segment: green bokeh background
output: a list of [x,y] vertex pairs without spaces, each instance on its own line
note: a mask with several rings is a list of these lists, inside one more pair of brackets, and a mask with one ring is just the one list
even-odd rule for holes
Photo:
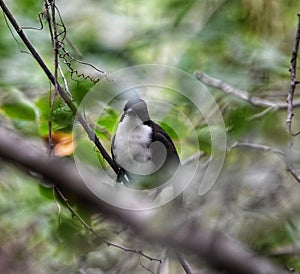
[[[143,64],[161,64],[173,66],[191,74],[199,70],[259,97],[270,100],[285,101],[289,85],[289,66],[297,25],[299,7],[295,1],[285,0],[213,0],[162,0],[140,1],[136,0],[98,1],[88,0],[84,1],[55,1],[64,22],[71,45],[65,41],[66,49],[77,58],[90,63],[109,74],[126,67]],[[82,261],[85,269],[97,269],[95,273],[107,273],[120,262],[116,258],[126,254],[112,248],[105,248],[102,241],[97,240],[64,208],[60,211],[50,189],[40,186],[38,180],[0,159],[0,257],[8,256],[18,270],[24,273],[76,273]],[[278,246],[295,243],[299,240],[299,210],[295,210],[295,195],[300,193],[299,186],[286,174],[284,164],[280,165],[274,157],[247,150],[232,150],[227,156],[220,182],[220,190],[209,194],[212,199],[201,213],[209,226],[220,222],[226,233],[247,244],[258,252],[266,253]],[[46,150],[42,138],[47,134],[52,89],[48,80],[1,13],[0,20],[0,125],[11,128],[34,140],[36,146]],[[264,109],[251,105],[232,96],[225,95],[216,89],[209,88],[218,103],[224,118],[229,145],[236,141],[241,141],[265,144],[285,151],[292,140],[285,131],[286,110],[276,110],[257,117]],[[6,0],[7,4],[22,27],[32,27],[24,30],[48,66],[53,70],[53,53],[47,23],[44,19],[42,31],[32,29],[41,26],[37,15],[44,10],[43,2],[31,0]],[[110,150],[110,140],[123,108],[108,108],[97,122],[96,132],[107,149]],[[112,238],[126,245],[131,245],[127,235],[116,236],[116,225],[82,211],[74,205],[83,217],[106,239]],[[52,117],[54,131],[71,132],[74,118],[61,99],[57,98],[54,107]],[[94,83],[89,80],[70,74],[62,61],[62,66],[75,104],[79,104]],[[247,181],[249,169],[257,181],[276,171],[280,177],[279,183],[274,181],[276,192],[266,186],[266,197],[254,191]],[[201,150],[209,155],[211,150],[209,127],[199,119],[196,130]],[[179,137],[192,155],[194,149],[189,143],[189,130],[180,130],[182,136],[177,136],[165,125],[176,144]],[[300,271],[298,256],[282,256],[277,262]],[[90,67],[72,61],[72,67],[82,73],[96,77],[104,77]],[[127,259],[123,266],[133,273],[147,272],[138,262]],[[189,105],[181,104],[175,100],[177,107],[194,121]],[[77,150],[93,147],[83,140]],[[169,115],[162,122],[162,127],[176,116]],[[265,163],[264,174],[254,163]],[[141,245],[144,250],[152,252],[151,246]],[[103,167],[107,166],[99,154],[99,159]],[[250,201],[262,198],[253,206]],[[295,129],[300,124],[295,117]],[[262,179],[260,183],[265,184],[267,179]],[[234,220],[227,230],[230,220]],[[6,265],[2,265],[2,269],[8,269]],[[295,110],[296,118],[299,111]]]

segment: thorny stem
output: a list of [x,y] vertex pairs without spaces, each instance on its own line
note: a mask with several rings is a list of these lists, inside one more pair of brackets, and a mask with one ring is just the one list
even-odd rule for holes
[[290,69],[290,85],[287,100],[288,107],[287,110],[287,114],[286,125],[288,133],[292,135],[296,135],[299,133],[293,134],[291,128],[291,127],[293,115],[293,100],[296,87],[296,85],[300,82],[296,81],[296,69],[298,53],[300,37],[300,13],[298,13],[298,24],[293,51],[292,54]]

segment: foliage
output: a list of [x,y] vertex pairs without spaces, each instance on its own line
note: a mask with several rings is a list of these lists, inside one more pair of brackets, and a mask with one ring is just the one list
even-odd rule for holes
[[[261,98],[285,102],[289,80],[288,68],[297,21],[297,7],[292,1],[240,0],[193,1],[166,0],[143,1],[129,0],[107,1],[55,1],[64,21],[69,41],[64,41],[66,49],[81,62],[87,62],[108,73],[133,65],[155,63],[170,65],[192,74],[197,70],[201,70]],[[63,205],[60,212],[59,199],[53,196],[52,189],[38,186],[37,178],[18,172],[16,167],[0,161],[0,244],[15,249],[9,243],[14,238],[22,251],[22,260],[36,265],[28,265],[22,270],[49,273],[76,272],[82,262],[86,268],[99,268],[99,274],[114,268],[116,272],[122,264],[132,271],[137,269],[146,273],[147,264],[135,255],[126,261],[126,253],[104,245],[104,239],[112,238],[124,245],[136,244],[149,252],[154,251],[144,243],[120,232],[115,224],[76,208],[80,214],[101,236],[97,240]],[[259,253],[271,254],[279,245],[292,244],[298,241],[299,213],[295,209],[298,187],[286,173],[284,163],[277,158],[260,152],[233,149],[228,154],[219,182],[203,201],[201,216],[211,228],[218,222],[226,233],[255,248]],[[54,132],[71,134],[75,120],[73,114],[58,95],[51,106],[53,89],[27,50],[2,16],[0,22],[0,125],[11,128],[35,140],[35,145],[46,151],[45,141],[48,137],[50,120]],[[211,88],[211,92],[222,110],[229,146],[236,141],[262,143],[285,151],[288,147],[290,138],[285,132],[285,110],[277,110],[260,116],[262,109]],[[53,70],[53,51],[45,17],[42,30],[33,29],[39,26],[38,13],[44,9],[43,1],[18,0],[6,2],[22,25],[30,39],[49,67]],[[94,84],[88,76],[106,78],[91,67],[71,60],[66,54],[61,61],[68,86],[75,104],[79,105]],[[160,125],[170,134],[184,160],[196,153],[198,149],[191,140],[189,127],[184,120],[169,111],[162,120]],[[101,116],[89,121],[94,124],[95,132],[108,151],[123,107],[122,98],[110,106],[105,108]],[[195,129],[200,149],[209,156],[211,152],[211,130],[218,132],[218,125],[210,129],[198,114],[194,115],[192,106],[174,95],[171,99],[182,112],[198,125]],[[98,165],[88,152],[95,153],[93,144],[89,142],[84,132],[79,132],[78,146],[74,149],[85,163],[92,167]],[[283,256],[278,259],[281,265],[293,268],[300,272],[298,256]],[[197,212],[199,202],[196,198],[189,201],[192,212]],[[106,169],[107,165],[99,153],[96,160]],[[266,187],[262,190],[255,184],[256,180]],[[175,125],[179,128],[176,132],[168,125]],[[108,95],[111,91],[107,90],[99,97]],[[271,178],[271,174],[279,175]]]

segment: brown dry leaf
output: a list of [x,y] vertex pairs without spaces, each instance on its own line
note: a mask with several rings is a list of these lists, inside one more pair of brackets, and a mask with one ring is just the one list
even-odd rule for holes
[[[73,138],[72,133],[58,132],[53,132],[52,135],[52,139],[54,146],[54,154],[59,157],[64,157],[73,154],[75,147],[75,145],[73,145]],[[46,140],[47,145],[49,145],[49,137],[47,134],[44,138],[45,142]]]

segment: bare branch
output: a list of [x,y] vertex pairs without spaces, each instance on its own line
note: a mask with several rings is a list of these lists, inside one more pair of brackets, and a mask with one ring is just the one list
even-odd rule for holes
[[[235,142],[228,148],[228,151],[231,151],[232,149],[241,147],[258,150],[266,152],[271,152],[277,154],[284,157],[285,161],[287,156],[286,153],[278,149],[264,145],[251,143],[241,142],[237,142],[239,141]],[[300,182],[300,176],[297,172],[292,166],[292,165],[287,162],[287,173],[288,171],[299,184]]]
[[298,53],[300,37],[300,14],[298,14],[298,26],[293,50],[292,55],[290,69],[290,85],[287,100],[288,107],[287,109],[287,113],[286,124],[288,133],[289,133],[293,135],[297,135],[298,133],[296,134],[292,134],[292,132],[291,127],[293,115],[293,100],[296,87],[296,85],[300,82],[296,81],[296,69]]
[[299,256],[300,252],[300,242],[297,242],[291,245],[284,246],[278,247],[274,250],[273,250],[268,254],[271,256]]
[[287,170],[294,178],[294,180],[295,178],[297,182],[300,183],[300,177],[294,169],[290,167],[288,167]]
[[241,142],[237,142],[239,141],[235,142],[228,148],[228,151],[230,151],[235,148],[242,147],[254,149],[259,150],[266,152],[270,151],[271,152],[278,154],[282,156],[286,156],[286,154],[282,151],[278,149],[264,145],[251,143]]
[[[130,226],[135,232],[149,242],[159,244],[198,256],[199,259],[203,260],[213,268],[225,270],[230,273],[268,274],[281,273],[287,273],[267,259],[259,256],[250,251],[246,248],[232,241],[215,231],[206,230],[198,220],[187,220],[179,226],[173,227],[170,222],[164,222],[164,229],[158,229],[152,224],[161,221],[161,216],[156,217],[155,212],[141,211],[131,211],[111,206],[101,200],[93,193],[88,188],[78,173],[74,164],[58,159],[52,159],[38,150],[25,140],[27,139],[23,136],[19,136],[12,132],[4,129],[0,127],[0,157],[37,172],[41,174],[50,180],[60,189],[76,198],[76,201],[81,202],[83,206],[88,207]],[[109,196],[131,202],[132,197],[117,197],[118,195],[113,187],[109,187],[105,182],[106,178],[96,177],[91,174],[89,183],[93,183],[97,185],[101,184],[101,191]]]
[[[241,90],[232,86],[227,83],[216,78],[210,76],[200,71],[195,73],[195,77],[200,81],[207,85],[218,89],[227,94],[229,94],[248,102],[253,105],[259,107],[264,107],[271,108],[274,110],[280,109],[284,109],[288,108],[288,104],[285,102],[276,101],[272,101],[253,96],[250,95],[247,91]],[[293,102],[293,106],[300,106],[300,100],[296,100]]]
[[[53,131],[52,130],[53,117],[54,105],[56,101],[57,97],[59,93],[58,86],[59,85],[58,78],[58,68],[59,64],[58,59],[58,50],[57,33],[57,29],[55,15],[54,1],[51,1],[51,3],[48,3],[48,1],[45,1],[45,6],[47,13],[48,14],[52,13],[51,19],[50,16],[47,17],[50,33],[52,45],[54,53],[54,82],[55,80],[54,87],[54,93],[52,96],[51,100],[51,104],[49,114],[48,128],[49,150],[49,154],[50,156],[54,154],[54,146],[52,136]],[[49,7],[51,7],[51,12],[49,11]]]
[[105,241],[105,242],[108,246],[112,246],[120,249],[126,252],[130,252],[135,253],[142,256],[151,261],[156,261],[160,263],[162,263],[162,260],[160,259],[155,258],[150,256],[146,254],[141,250],[125,247],[122,246],[111,242],[109,241]]

